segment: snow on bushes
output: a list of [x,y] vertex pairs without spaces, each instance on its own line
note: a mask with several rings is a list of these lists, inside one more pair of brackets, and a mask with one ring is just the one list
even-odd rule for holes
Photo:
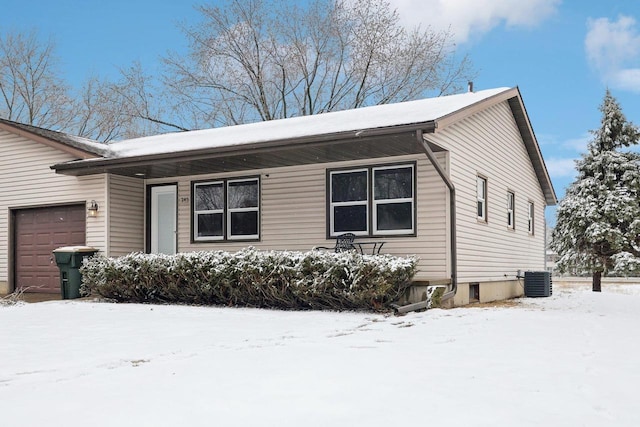
[[235,305],[287,309],[365,309],[376,310],[385,309],[402,294],[417,271],[418,258],[414,257],[401,258],[389,255],[362,255],[353,252],[335,253],[320,251],[299,252],[283,251],[258,251],[252,247],[234,253],[219,251],[184,253],[173,255],[162,255],[134,253],[119,258],[93,257],[85,261],[81,269],[83,280],[81,292],[85,295],[96,294],[122,302],[140,302],[227,305]]

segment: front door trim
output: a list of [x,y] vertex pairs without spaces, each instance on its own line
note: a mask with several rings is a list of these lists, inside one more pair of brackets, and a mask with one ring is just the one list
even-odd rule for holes
[[176,182],[170,182],[172,183],[150,184],[146,186],[146,191],[145,236],[145,253],[152,253],[152,215],[153,217],[152,208],[152,189],[160,187],[174,187],[176,197],[175,204],[175,233],[174,244],[175,242],[174,252],[178,251],[177,242],[177,222],[178,216],[177,205],[177,196],[178,186]]

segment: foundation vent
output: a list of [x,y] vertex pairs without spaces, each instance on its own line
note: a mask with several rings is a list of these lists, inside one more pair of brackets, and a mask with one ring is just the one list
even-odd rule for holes
[[526,297],[548,297],[552,295],[552,281],[551,272],[547,271],[526,271],[524,277],[524,292]]

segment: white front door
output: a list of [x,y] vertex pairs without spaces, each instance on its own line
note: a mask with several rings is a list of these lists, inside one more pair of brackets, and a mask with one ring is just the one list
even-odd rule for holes
[[176,254],[177,242],[177,185],[163,185],[151,187],[150,226],[150,245],[151,253]]

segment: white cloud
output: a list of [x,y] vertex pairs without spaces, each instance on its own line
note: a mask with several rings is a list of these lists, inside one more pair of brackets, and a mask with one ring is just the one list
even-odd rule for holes
[[533,27],[555,13],[561,0],[521,0],[517,1],[509,0],[390,0],[392,7],[396,8],[403,22],[412,26],[420,24],[424,27],[428,25],[439,30],[451,28],[455,35],[456,42],[461,43],[468,41],[471,37],[478,37],[498,26],[503,24],[509,27]]
[[577,152],[586,152],[588,144],[592,137],[590,134],[586,134],[578,138],[575,138],[567,140],[562,143],[562,147],[569,150],[573,150]]
[[621,15],[617,21],[611,21],[607,18],[590,19],[587,23],[588,30],[585,40],[585,48],[588,61],[600,75],[605,83],[619,89],[640,92],[640,36],[636,20],[632,17]]
[[631,69],[622,69],[618,70],[611,76],[615,86],[619,88],[636,92],[640,92],[640,68],[635,68]]
[[572,178],[576,176],[577,170],[576,172],[575,161],[577,159],[571,158],[553,158],[553,157],[545,160],[548,172],[552,179],[563,178],[571,177]]

